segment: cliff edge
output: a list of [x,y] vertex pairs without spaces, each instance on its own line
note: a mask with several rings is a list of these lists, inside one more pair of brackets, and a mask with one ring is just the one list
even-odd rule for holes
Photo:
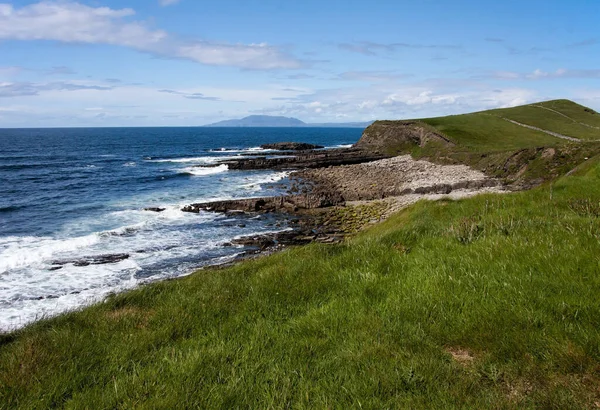
[[419,121],[377,121],[366,128],[361,138],[353,147],[361,150],[390,155],[394,155],[407,152],[417,146],[422,148],[427,145],[434,144],[443,147],[450,147],[456,145],[452,141],[437,131],[432,127]]

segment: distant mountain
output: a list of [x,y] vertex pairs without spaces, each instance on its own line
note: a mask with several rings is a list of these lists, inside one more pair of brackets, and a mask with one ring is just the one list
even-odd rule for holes
[[207,125],[207,127],[301,127],[307,125],[302,121],[294,118],[279,116],[256,115],[252,115],[241,119],[226,120]]
[[211,124],[205,125],[205,127],[354,127],[365,128],[373,122],[367,122],[337,123],[306,123],[296,118],[279,116],[257,115],[252,115],[241,119],[226,120]]

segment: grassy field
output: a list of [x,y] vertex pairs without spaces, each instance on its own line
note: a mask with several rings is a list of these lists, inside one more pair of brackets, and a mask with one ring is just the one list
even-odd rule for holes
[[[576,105],[571,106],[571,111],[566,107],[554,102],[548,102],[544,104],[537,104],[520,107],[518,110],[510,109],[491,110],[489,113],[513,120],[522,123],[568,136],[578,138],[584,140],[600,140],[600,122],[600,115],[585,111],[585,107],[579,106],[579,112],[575,110]],[[561,110],[569,112],[569,115],[563,113]],[[550,109],[540,108],[545,107]]]
[[600,188],[600,160],[589,160],[571,175],[532,191],[500,195],[486,195],[459,201],[421,202],[340,245],[310,245],[224,269],[203,270],[183,279],[149,285],[84,310],[42,322],[0,337],[0,408],[328,408],[496,408],[590,409],[600,406]]
[[544,133],[519,126],[487,112],[425,119],[419,120],[432,126],[457,144],[457,150],[463,150],[473,152],[486,152],[512,150],[540,146],[551,146],[564,143],[563,140]]
[[507,119],[578,139],[596,141],[600,140],[600,115],[592,110],[567,100],[554,100],[545,102],[504,109],[492,110],[468,114],[422,119],[421,121],[434,127],[448,137],[462,149],[479,152],[516,149],[540,146],[551,146],[566,143],[561,139],[542,132],[530,129],[511,123]]

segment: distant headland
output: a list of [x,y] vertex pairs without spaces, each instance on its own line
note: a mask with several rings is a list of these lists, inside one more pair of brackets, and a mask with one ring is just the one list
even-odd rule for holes
[[334,123],[306,123],[296,118],[280,116],[256,115],[252,115],[239,119],[234,119],[221,121],[204,126],[207,127],[329,127],[352,128],[365,128],[370,125],[374,121],[360,122]]

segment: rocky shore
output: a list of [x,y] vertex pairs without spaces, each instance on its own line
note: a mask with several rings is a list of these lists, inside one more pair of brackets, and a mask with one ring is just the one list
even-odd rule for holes
[[315,241],[327,243],[339,242],[347,235],[355,232],[367,225],[381,221],[390,214],[422,199],[460,198],[483,192],[497,192],[503,190],[502,183],[464,165],[441,165],[422,160],[415,160],[409,155],[390,157],[381,153],[358,148],[299,151],[294,157],[256,158],[246,158],[234,161],[223,161],[232,169],[288,169],[297,170],[290,175],[291,184],[287,195],[282,196],[220,201],[190,204],[182,208],[185,213],[218,212],[242,217],[265,213],[280,213],[288,216],[287,229],[277,233],[237,238],[223,246],[241,245],[249,248],[240,257],[247,257],[261,253],[270,253],[291,245],[300,245]]
[[355,148],[341,148],[337,149],[319,150],[315,149],[298,151],[291,155],[285,151],[280,152],[285,155],[277,155],[269,157],[265,156],[249,158],[244,158],[220,162],[219,165],[223,164],[227,165],[229,170],[257,170],[261,169],[284,170],[293,170],[308,169],[362,163],[390,157],[387,155]]
[[305,170],[294,173],[293,177],[312,186],[326,186],[329,192],[335,192],[347,201],[382,199],[393,196],[400,196],[410,194],[448,194],[454,190],[460,189],[475,190],[486,187],[500,186],[500,181],[488,177],[480,171],[474,170],[464,165],[441,165],[422,160],[414,160],[409,154],[395,157],[361,164],[326,168]]

